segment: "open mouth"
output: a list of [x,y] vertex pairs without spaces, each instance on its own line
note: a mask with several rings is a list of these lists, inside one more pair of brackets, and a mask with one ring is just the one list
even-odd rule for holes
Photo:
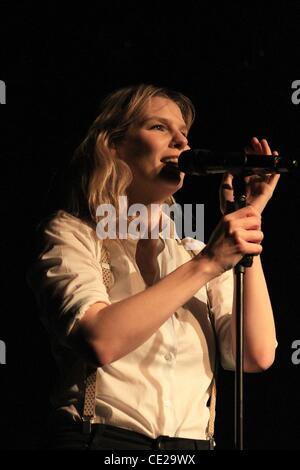
[[161,176],[168,178],[176,178],[176,179],[180,178],[180,171],[178,167],[178,163],[176,162],[171,162],[171,161],[165,163],[160,172]]
[[178,166],[178,157],[174,156],[168,156],[170,157],[165,157],[160,161],[166,165],[173,165]]
[[170,162],[166,162],[165,164],[165,168],[166,166],[167,168],[175,170],[175,169],[178,170],[178,162],[168,161]]

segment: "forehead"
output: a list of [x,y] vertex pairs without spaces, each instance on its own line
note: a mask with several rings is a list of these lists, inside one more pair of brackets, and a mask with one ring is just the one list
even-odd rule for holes
[[141,113],[141,117],[145,119],[146,118],[151,118],[151,116],[158,116],[178,122],[178,124],[185,125],[185,121],[184,120],[180,109],[178,105],[173,101],[167,98],[157,96],[150,98],[143,108]]

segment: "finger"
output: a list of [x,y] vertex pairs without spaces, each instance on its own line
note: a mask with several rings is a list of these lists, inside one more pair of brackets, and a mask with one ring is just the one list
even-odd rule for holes
[[262,153],[266,155],[272,155],[272,153],[268,143],[266,139],[262,139],[261,142]]
[[226,185],[226,189],[233,189],[232,183],[233,179],[233,175],[229,173],[224,173],[222,179],[222,184],[225,188]]
[[243,245],[242,249],[243,249],[242,253],[245,255],[260,255],[263,249],[261,244],[259,243],[244,242]]
[[[268,181],[270,186],[274,189],[276,186],[280,177],[280,174],[274,173],[270,175],[269,176],[269,181]],[[272,154],[272,156],[279,156],[279,155],[278,151],[273,151]]]
[[231,230],[234,231],[235,229],[252,230],[260,230],[261,224],[261,219],[260,217],[256,217],[252,216],[254,217],[246,217],[241,219],[233,220],[231,223]]
[[260,143],[258,139],[256,138],[258,137],[254,137],[251,139],[251,143],[254,150],[258,153],[262,153],[262,148]]
[[[276,174],[276,173],[272,175],[270,179],[270,182],[274,188],[277,184],[280,177],[280,174]],[[273,156],[279,156],[279,155],[278,151],[273,151]]]
[[235,211],[230,214],[226,215],[226,218],[228,221],[236,219],[240,219],[246,217],[250,217],[252,216],[257,217],[260,219],[261,219],[261,215],[257,209],[252,205],[248,205],[248,206],[242,208]]
[[224,173],[220,187],[220,196],[226,201],[233,202],[234,200],[233,187],[232,183],[233,179],[233,175],[232,175],[228,173]]
[[264,235],[262,231],[258,230],[245,230],[239,229],[241,230],[236,231],[236,236],[238,240],[242,240],[248,243],[257,243],[257,244],[261,243],[264,237]]
[[270,187],[271,187],[273,191],[274,190],[279,180],[280,176],[281,175],[277,173],[273,173],[273,174],[269,176],[269,180],[268,183]]
[[260,242],[261,241],[257,242],[247,241],[241,237],[236,238],[236,247],[240,254],[245,255],[259,255],[262,251],[262,246]]

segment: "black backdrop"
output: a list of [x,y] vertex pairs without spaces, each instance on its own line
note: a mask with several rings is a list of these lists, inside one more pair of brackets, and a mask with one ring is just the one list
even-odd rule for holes
[[[183,4],[153,0],[149,2],[91,2],[65,7],[53,1],[41,4],[21,2],[12,9],[8,2],[1,2],[0,79],[6,82],[7,104],[0,107],[1,205],[1,296],[0,339],[6,343],[6,365],[0,365],[1,393],[0,410],[3,436],[0,446],[4,449],[36,449],[42,434],[47,408],[47,396],[53,370],[46,335],[39,323],[36,305],[25,281],[26,269],[34,251],[34,226],[49,205],[54,204],[56,193],[56,174],[69,157],[96,115],[100,99],[114,88],[133,83],[150,82],[180,90],[191,97],[197,108],[197,117],[191,136],[192,147],[234,150],[242,148],[253,135],[267,138],[273,148],[285,155],[299,154],[299,105],[292,103],[292,82],[299,79],[299,35],[300,15],[299,2],[222,2],[217,7],[204,2],[186,0]],[[291,363],[292,342],[300,338],[300,324],[297,297],[299,274],[299,260],[297,222],[299,214],[299,178],[286,175],[281,178],[278,190],[265,212],[263,226],[265,233],[263,260],[274,309],[279,344],[275,363],[266,373],[245,376],[245,448],[250,449],[300,449],[300,405],[298,396],[300,367]],[[218,176],[203,178],[187,178],[185,187],[178,195],[179,202],[205,202],[205,233],[207,237],[218,220]],[[217,438],[219,449],[233,448],[233,373],[221,372],[218,401]]]

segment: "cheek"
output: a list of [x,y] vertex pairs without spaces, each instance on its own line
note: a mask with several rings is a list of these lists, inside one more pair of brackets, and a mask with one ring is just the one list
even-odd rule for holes
[[159,150],[159,145],[155,141],[148,139],[143,138],[139,138],[134,140],[133,142],[127,142],[125,146],[121,149],[119,153],[120,157],[124,159],[128,164],[135,163],[133,164],[144,162],[154,157]]

